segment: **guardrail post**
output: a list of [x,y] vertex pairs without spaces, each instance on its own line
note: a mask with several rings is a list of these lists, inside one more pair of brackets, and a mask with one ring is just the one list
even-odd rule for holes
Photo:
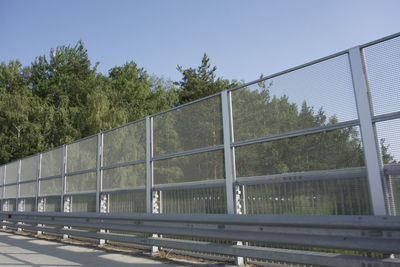
[[[153,155],[153,119],[151,116],[147,116],[146,119],[146,213],[154,213],[154,209],[155,207],[154,202],[157,192],[153,192],[153,163],[152,159]],[[154,254],[158,252],[159,248],[156,246],[151,246],[151,253]],[[159,236],[153,233],[153,237],[157,237]],[[156,193],[156,195],[153,194]]]
[[368,89],[368,85],[364,69],[363,59],[360,47],[355,47],[349,50],[349,58],[357,108],[360,125],[361,134],[368,179],[370,196],[372,201],[372,206],[374,215],[387,215],[383,186],[382,172],[383,173],[379,158],[379,151],[377,146],[375,133],[372,121],[372,109]]
[[[232,214],[238,213],[238,207],[240,210],[240,203],[236,202],[241,198],[236,194],[238,193],[235,187],[235,180],[234,155],[234,148],[230,147],[233,141],[232,113],[231,106],[231,93],[226,90],[221,92],[221,101],[222,111],[223,129],[224,151],[225,179],[226,185],[226,191],[227,213]],[[241,266],[239,265],[244,265],[245,261],[243,257],[235,257],[235,264]],[[238,245],[242,245],[242,242],[234,242]]]

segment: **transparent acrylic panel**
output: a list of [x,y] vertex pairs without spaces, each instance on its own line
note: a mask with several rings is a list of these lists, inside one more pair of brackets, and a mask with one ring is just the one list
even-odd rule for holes
[[96,172],[91,172],[87,173],[69,176],[66,177],[66,192],[69,193],[79,192],[90,191],[95,191],[96,189],[97,182],[96,177]]
[[249,86],[232,92],[232,105],[234,136],[234,140],[237,141],[273,135],[296,130],[322,126],[350,120],[358,119],[348,58],[346,54],[311,65]]
[[106,166],[119,163],[133,161],[142,160],[146,158],[146,124],[145,119],[136,123],[128,125],[103,134],[103,166]]
[[91,194],[89,195],[80,195],[72,196],[72,212],[96,212],[96,196],[95,194]]
[[103,189],[126,188],[138,186],[144,186],[146,182],[146,164],[138,164],[132,165],[127,166],[103,170]]
[[35,180],[37,176],[38,161],[38,157],[36,154],[35,156],[29,157],[21,160],[21,181],[34,180]]
[[41,169],[41,177],[47,177],[52,176],[61,175],[62,169],[62,163],[63,153],[62,155],[63,150],[62,147],[44,153],[42,154]]
[[215,187],[211,188],[188,189],[180,190],[170,190],[162,191],[162,201],[161,199],[162,207],[162,213],[196,213],[219,214],[223,214],[227,213],[226,206],[226,194],[225,187]]
[[24,204],[24,211],[29,212],[36,211],[36,199],[34,198],[25,198],[24,200],[23,198]]
[[53,178],[55,179],[41,180],[39,185],[40,187],[40,194],[41,196],[50,195],[60,195],[62,190],[62,179],[60,178]]
[[247,214],[295,214],[330,215],[373,215],[371,203],[369,196],[368,183],[365,177],[353,178],[325,179],[322,176],[319,180],[297,181],[286,182],[266,184],[250,185],[245,186],[245,205]]
[[20,197],[32,197],[36,196],[36,181],[35,181],[33,182],[32,182],[20,184]]
[[0,166],[0,185],[3,185],[4,181],[4,165],[2,166]]
[[383,164],[396,163],[400,163],[400,119],[393,120],[385,121],[376,123],[376,128],[378,140],[379,145]]
[[164,184],[171,183],[188,182],[206,180],[224,179],[225,175],[224,168],[224,157],[223,150],[215,150],[217,151],[206,152],[173,158],[162,160],[154,161],[154,184]]
[[373,104],[374,114],[379,115],[387,113],[400,111],[400,37],[396,37],[396,38],[372,45],[363,49],[366,64],[367,74]]
[[5,184],[8,184],[17,182],[18,174],[18,161],[15,161],[15,162],[7,164],[6,167],[6,179]]
[[48,212],[60,212],[61,210],[61,197],[55,196],[51,196],[53,197],[48,197],[44,198],[44,203],[45,201],[44,208],[47,213]]
[[74,143],[67,145],[67,172],[71,172],[96,168],[97,162],[97,136],[96,136]]
[[132,192],[114,192],[109,194],[109,212],[114,213],[112,212],[133,213],[146,213],[146,191],[134,191]]
[[237,147],[235,149],[235,153],[236,171],[237,177],[245,177],[307,171],[336,169],[341,168],[364,166],[364,161],[363,150],[361,144],[359,131],[358,127],[350,127],[321,133],[306,135],[290,138],[267,142]]
[[153,136],[154,146],[153,151],[155,156],[206,147],[218,145],[223,143],[221,99],[218,95],[213,97],[158,115],[153,118]]
[[16,198],[17,196],[17,185],[8,185],[10,186],[5,186],[5,194],[4,198]]

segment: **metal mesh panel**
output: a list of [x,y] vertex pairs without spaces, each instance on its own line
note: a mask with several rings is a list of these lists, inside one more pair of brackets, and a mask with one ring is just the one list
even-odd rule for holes
[[[4,187],[0,186],[0,199],[4,198],[3,197],[3,188]],[[1,208],[1,207],[0,206],[0,208]]]
[[133,192],[117,192],[109,194],[109,212],[113,212],[134,213],[146,213],[146,191],[135,191]]
[[38,155],[34,156],[21,160],[21,176],[20,180],[23,181],[32,180],[36,179],[37,175],[38,159]]
[[347,55],[343,55],[314,64],[267,80],[232,92],[232,105],[234,136],[236,141],[278,134],[291,131],[321,126],[350,120],[357,119],[357,114],[350,69]]
[[346,128],[320,133],[301,136],[285,139],[237,147],[235,150],[237,177],[258,176],[262,175],[286,173],[304,171],[321,170],[342,168],[364,166],[364,158],[359,135],[358,127]]
[[15,161],[15,162],[8,164],[7,163],[6,172],[6,180],[5,182],[6,184],[13,183],[17,182],[18,172],[18,161]]
[[97,136],[96,136],[74,143],[67,145],[67,172],[71,172],[96,168],[97,160]]
[[373,104],[374,112],[375,115],[379,115],[387,113],[399,111],[400,109],[400,37],[396,37],[396,38],[389,40],[364,48],[363,50],[365,57],[368,80]]
[[370,201],[367,181],[365,177],[356,178],[332,179],[325,179],[322,176],[320,180],[298,181],[245,186],[245,193],[246,213],[251,214],[306,214],[329,215],[373,215]]
[[124,188],[139,186],[144,186],[146,182],[146,164],[137,164],[135,165],[129,165],[129,166],[107,169],[103,171],[103,189]]
[[36,211],[36,199],[34,198],[26,198],[22,201],[24,201],[24,211],[30,212],[35,211]]
[[42,154],[41,169],[41,177],[46,177],[58,175],[61,175],[62,167],[62,160],[63,156],[62,154],[63,148],[59,148],[57,149],[46,152]]
[[4,176],[4,165],[2,166],[0,166],[0,185],[4,185],[3,184],[4,180],[3,182]]
[[61,194],[62,188],[62,182],[61,178],[54,178],[56,179],[41,180],[39,185],[40,187],[40,194],[41,196],[50,195],[57,195]]
[[104,134],[103,137],[103,165],[106,166],[118,163],[141,160],[146,158],[145,150],[146,138],[146,126],[144,120],[136,123],[125,126]]
[[224,155],[222,150],[217,150],[215,151],[207,152],[168,159],[155,161],[154,163],[154,184],[162,184],[183,182],[198,181],[203,180],[224,179]]
[[82,195],[72,196],[72,212],[96,212],[96,195],[90,194],[92,195]]
[[79,192],[86,191],[95,191],[96,189],[97,182],[96,177],[96,172],[90,172],[88,173],[80,174],[69,176],[66,177],[66,192],[69,193]]
[[23,197],[29,197],[36,196],[36,181],[34,182],[24,183],[20,185],[20,196]]
[[385,164],[400,162],[400,119],[391,120],[377,123],[376,122],[376,127],[379,144],[381,154],[382,158],[382,162]]
[[214,187],[212,188],[186,189],[184,190],[170,190],[162,191],[161,193],[162,213],[192,213],[223,214],[227,213],[226,204],[226,194],[225,187]]
[[5,194],[4,198],[16,198],[17,194],[17,185],[11,185],[9,186],[5,186]]
[[15,211],[17,210],[16,207],[17,209],[16,200],[14,199],[10,199],[7,201],[8,203],[7,211]]
[[153,118],[154,155],[168,154],[183,151],[222,144],[223,139],[222,126],[222,121],[221,100],[219,95],[214,97],[198,102],[158,115]]
[[387,180],[392,194],[392,203],[394,210],[394,214],[391,215],[394,215],[399,216],[400,214],[400,175],[390,175]]
[[45,208],[44,208],[46,212],[60,212],[61,208],[61,197],[54,196],[52,197],[48,197],[44,198],[45,200]]

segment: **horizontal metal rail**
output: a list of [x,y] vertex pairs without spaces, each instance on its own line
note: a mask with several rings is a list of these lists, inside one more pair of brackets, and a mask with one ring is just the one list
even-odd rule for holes
[[[229,244],[222,244],[176,239],[152,237],[152,234],[170,235],[174,236],[217,239],[231,241],[244,241],[271,246],[280,246],[284,245],[316,248],[339,249],[384,253],[400,253],[400,217],[372,216],[316,216],[294,215],[244,215],[166,214],[126,214],[114,213],[110,214],[90,213],[0,212],[0,225],[15,228],[61,234],[65,234],[92,238],[135,243],[146,245],[214,253],[216,252],[227,255],[252,257],[261,259],[278,260],[304,264],[316,264],[324,266],[362,266],[361,263],[378,263],[382,266],[400,266],[400,261],[393,259],[373,259],[364,257],[327,253],[262,247],[258,246],[240,246]],[[138,236],[132,235],[100,232],[100,229],[142,233],[148,234],[148,236]],[[90,228],[96,230],[65,229],[64,226],[79,228]]]

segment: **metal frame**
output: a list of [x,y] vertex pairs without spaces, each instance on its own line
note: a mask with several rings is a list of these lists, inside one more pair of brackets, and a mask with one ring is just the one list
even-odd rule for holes
[[372,115],[368,90],[367,80],[365,76],[363,59],[360,47],[356,47],[349,50],[349,58],[356,101],[357,110],[360,122],[360,129],[362,137],[362,141],[364,150],[364,154],[367,170],[367,174],[373,210],[375,215],[386,215],[387,211],[385,203],[384,192],[381,173],[383,173],[379,161],[380,156],[376,144],[376,138],[372,122]]
[[61,176],[62,182],[61,180],[62,187],[60,197],[61,195],[61,199],[60,212],[64,212],[64,196],[66,189],[66,174],[65,176],[67,165],[67,146],[65,143],[62,148],[62,163]]
[[148,116],[147,118],[146,116],[146,209],[147,213],[152,213],[152,197],[153,177],[153,164],[151,159],[153,154],[152,143],[153,133],[152,128],[152,118]]
[[101,169],[103,162],[103,135],[102,133],[98,133],[97,138],[97,155],[96,182],[96,212],[100,212],[101,205],[100,200],[100,195],[102,191],[102,169]]

